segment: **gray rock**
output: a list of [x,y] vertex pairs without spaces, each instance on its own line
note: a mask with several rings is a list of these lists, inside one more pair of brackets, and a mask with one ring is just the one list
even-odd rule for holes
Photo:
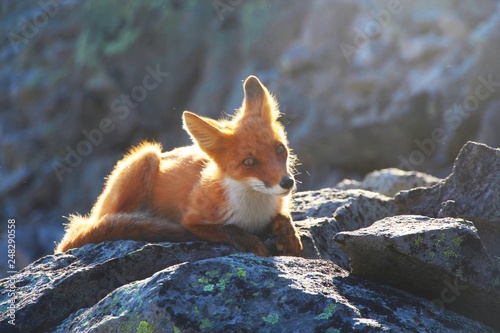
[[331,240],[338,232],[363,228],[384,217],[398,215],[399,207],[389,198],[376,193],[360,190],[339,191],[334,189],[323,189],[316,191],[301,192],[294,195],[294,207],[292,214],[294,220],[300,231],[304,247],[303,256],[307,258],[322,258],[330,260],[345,269],[350,269],[348,258],[345,253]]
[[96,245],[89,245],[57,255],[43,257],[15,275],[15,293],[16,297],[15,328],[8,324],[9,289],[7,279],[0,280],[0,331],[5,332],[14,329],[20,332],[42,332],[58,324],[73,312],[92,306],[115,289],[123,285],[145,278],[166,267],[188,261],[193,261],[235,253],[235,249],[228,246],[212,246],[204,242],[147,244],[143,242],[120,241],[118,242],[107,242]]
[[406,171],[394,168],[390,168],[374,171],[366,175],[364,179],[360,182],[351,180],[344,180],[334,187],[341,190],[354,189],[361,189],[380,193],[384,195],[392,197],[402,190],[408,190],[419,187],[429,187],[439,182],[441,179],[435,177],[424,173],[413,171]]
[[428,302],[388,287],[378,286],[354,277],[349,277],[347,272],[327,261],[292,258],[259,258],[252,255],[235,255],[224,257],[171,266],[144,280],[131,283],[112,292],[97,304],[72,315],[50,332],[153,332],[157,331],[168,332],[317,332],[402,330],[436,332],[449,332],[492,331],[479,324],[451,313],[441,311]]
[[378,221],[368,228],[336,234],[335,240],[351,259],[352,272],[370,280],[389,285],[429,299],[433,299],[435,303],[489,324],[499,329],[498,314],[500,310],[500,271],[494,266],[486,253],[476,230],[472,223],[464,220],[451,218],[437,219],[420,216],[397,216]]
[[459,217],[473,222],[477,229],[485,247],[490,255],[500,261],[500,243],[498,239],[500,231],[500,149],[496,149],[474,142],[468,142],[461,150],[455,162],[452,174],[441,182],[430,188],[419,188],[401,192],[395,197],[395,201],[400,205],[404,213],[422,215],[433,217]]

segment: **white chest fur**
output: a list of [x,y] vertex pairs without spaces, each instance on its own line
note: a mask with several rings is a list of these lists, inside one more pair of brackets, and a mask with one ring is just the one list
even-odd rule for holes
[[280,198],[277,196],[259,192],[251,188],[248,184],[228,178],[225,178],[226,191],[229,206],[228,212],[225,217],[228,224],[234,224],[251,233],[260,232],[268,225],[277,213]]

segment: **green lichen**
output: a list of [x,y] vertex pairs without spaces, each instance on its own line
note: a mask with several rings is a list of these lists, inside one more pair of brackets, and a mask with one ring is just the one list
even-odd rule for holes
[[176,333],[181,333],[181,331],[177,326],[173,326],[173,332]]
[[203,284],[208,284],[210,282],[208,278],[204,277],[202,277],[198,279],[198,283],[199,282]]
[[422,236],[418,236],[415,240],[414,244],[418,247],[419,246],[423,243],[423,238]]
[[126,333],[130,333],[133,332],[133,328],[135,323],[133,320],[129,320],[121,327],[121,331]]
[[[211,271],[205,273],[206,276],[198,278],[198,282],[205,286],[203,286],[203,291],[212,292],[217,288],[221,291],[225,290],[226,286],[230,279],[233,275],[233,273],[227,273],[222,277],[220,277],[220,269],[215,270]],[[238,276],[246,276],[246,272],[241,269],[238,269]],[[193,287],[197,287],[196,283],[190,285]],[[243,272],[241,274],[240,270]]]
[[324,309],[323,313],[320,314],[315,317],[316,320],[327,319],[331,318],[334,314],[336,311],[336,306],[338,306],[334,303],[332,304],[331,304]]
[[279,322],[279,314],[275,312],[273,312],[268,315],[269,316],[262,317],[263,321],[270,324],[274,324],[273,325]]
[[[145,321],[141,321],[139,315],[137,314],[136,314],[129,316],[127,322],[121,327],[121,331],[126,333],[149,332],[151,332],[143,329],[147,329],[149,324]],[[138,326],[137,322],[139,322]]]
[[114,307],[120,304],[120,302],[121,298],[117,296],[115,296],[115,298],[114,296],[110,305],[112,307]]
[[204,286],[203,290],[208,292],[212,292],[214,289],[214,285],[212,284],[206,284],[208,285]]
[[443,253],[443,256],[447,258],[451,258],[452,257],[457,258],[459,257],[459,253],[455,251],[454,251],[449,247],[447,247]]
[[463,236],[458,236],[452,239],[453,246],[454,245],[457,249],[460,246],[463,241],[464,241]]
[[226,285],[229,280],[232,276],[232,273],[228,273],[224,276],[226,277],[221,279],[220,280],[216,285],[218,289],[222,291],[225,290]]
[[202,319],[200,323],[199,328],[201,330],[212,327],[213,325],[213,324],[210,320],[206,319]]
[[431,251],[428,251],[428,255],[430,258],[434,258],[435,256],[435,252]]
[[446,240],[446,234],[444,233],[443,232],[438,240],[437,239],[436,245],[439,247],[441,247]]
[[140,321],[140,322],[136,329],[136,333],[153,333],[155,328],[146,321]]
[[455,277],[463,278],[463,268],[461,267],[460,266],[457,270],[455,275],[457,276]]
[[241,278],[244,277],[246,277],[247,274],[246,271],[241,268],[237,268],[237,276]]
[[342,332],[338,329],[333,328],[329,328],[324,332],[327,333],[339,333]]

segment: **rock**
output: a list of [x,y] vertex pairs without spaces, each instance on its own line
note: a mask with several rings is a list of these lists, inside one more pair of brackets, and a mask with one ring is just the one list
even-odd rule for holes
[[344,269],[350,269],[348,258],[332,240],[338,232],[363,228],[384,217],[397,215],[399,208],[390,198],[375,193],[359,190],[339,191],[332,189],[324,189],[317,191],[300,192],[294,195],[294,208],[292,212],[293,218],[301,233],[304,250],[302,255],[307,258],[322,258],[330,260]]
[[341,190],[354,189],[361,189],[380,193],[384,195],[392,197],[402,190],[408,190],[419,187],[429,187],[439,182],[440,179],[424,173],[413,171],[406,171],[394,168],[390,168],[371,172],[366,175],[364,179],[360,182],[351,180],[344,180],[334,187]]
[[386,284],[432,300],[439,305],[484,322],[499,330],[498,314],[500,310],[500,270],[493,265],[484,248],[476,229],[472,223],[461,219],[448,218],[438,219],[420,216],[397,216],[381,220],[366,228],[337,234],[334,239],[349,256],[351,260],[352,273],[376,282]]
[[[110,292],[104,291],[101,300],[56,321],[44,322],[16,319],[19,326],[7,326],[4,317],[0,323],[3,332],[19,331],[36,332],[43,330],[49,332],[226,332],[230,331],[253,332],[326,332],[359,330],[368,332],[386,330],[457,332],[494,332],[482,324],[435,307],[432,303],[386,286],[377,285],[353,276],[328,261],[281,257],[263,258],[247,254],[238,254],[210,259],[189,261],[189,257],[175,258],[176,249],[172,248],[173,259],[170,264],[154,265],[158,272],[143,280],[127,271],[134,280]],[[64,293],[72,290],[55,282],[66,275],[79,276],[89,289],[81,288],[77,294],[78,298],[95,295],[95,286],[88,282],[99,280],[108,269],[101,268],[99,273],[90,274],[72,264],[84,261],[83,257],[73,262],[66,254],[50,257],[29,267],[32,272],[51,266],[57,269],[50,277],[42,273],[24,277],[20,294],[20,304],[27,304],[35,285],[46,285],[51,287],[40,293],[43,298],[55,300],[62,296],[68,302],[71,296]],[[129,242],[106,243],[108,252],[124,255],[121,260],[128,263],[122,266],[137,272],[138,266],[146,266],[140,261],[141,251],[154,249],[149,245],[136,252]],[[46,308],[30,314],[36,318],[55,315],[58,311],[68,311],[67,307],[45,304]],[[76,255],[94,252],[91,248],[102,250],[102,246],[88,246]],[[130,246],[125,251],[120,245]],[[159,253],[148,258],[159,258]],[[109,265],[109,261],[103,261],[103,265]],[[102,261],[106,255],[95,260]],[[31,308],[38,306],[32,303]]]
[[7,316],[8,299],[7,279],[2,280],[0,284],[0,332],[38,332],[45,331],[58,324],[72,313],[82,308],[91,307],[116,288],[134,281],[146,278],[166,267],[188,261],[195,261],[205,258],[221,256],[236,253],[234,249],[227,246],[214,247],[204,242],[169,244],[145,244],[144,242],[121,241],[103,243],[96,245],[87,245],[81,248],[69,251],[60,255],[43,257],[15,276],[15,293],[16,297],[15,328],[6,322],[11,319]]
[[[486,249],[492,258],[496,258],[495,262],[500,262],[500,243],[498,239],[500,232],[500,149],[496,149],[474,142],[468,142],[461,150],[455,162],[452,174],[441,182],[430,188],[419,188],[401,192],[395,197],[395,201],[399,204],[405,214],[411,214],[424,215],[432,217],[453,217],[462,218],[473,222],[476,227]],[[500,264],[496,263],[499,268]]]

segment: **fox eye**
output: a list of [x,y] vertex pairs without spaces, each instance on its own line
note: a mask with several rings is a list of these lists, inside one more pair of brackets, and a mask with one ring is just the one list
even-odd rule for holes
[[246,158],[243,162],[244,165],[249,167],[252,166],[256,165],[257,164],[257,160],[254,158]]
[[283,153],[283,151],[284,153],[286,149],[283,144],[281,144],[277,146],[276,149],[277,154],[279,154],[279,155]]

